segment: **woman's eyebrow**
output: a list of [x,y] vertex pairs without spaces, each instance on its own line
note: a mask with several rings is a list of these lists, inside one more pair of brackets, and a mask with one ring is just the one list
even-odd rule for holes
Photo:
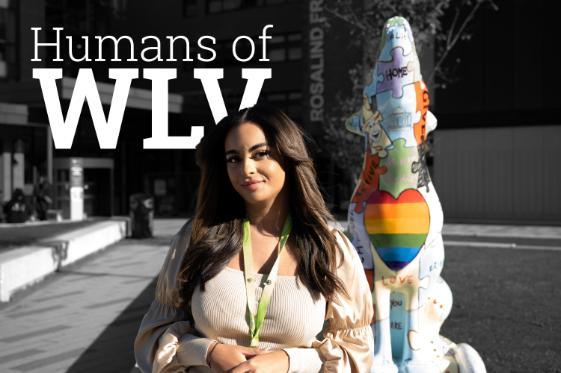
[[249,150],[251,152],[259,148],[264,146],[268,146],[268,144],[266,143],[258,143],[260,144],[256,144],[250,147]]
[[[266,143],[259,143],[254,145],[249,148],[249,152],[251,152],[259,148],[264,146],[268,146],[268,144]],[[233,154],[237,154],[238,153],[236,150],[232,149],[225,151],[225,155]]]

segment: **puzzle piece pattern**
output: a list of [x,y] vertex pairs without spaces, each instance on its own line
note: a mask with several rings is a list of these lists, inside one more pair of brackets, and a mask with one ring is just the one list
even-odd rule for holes
[[405,146],[406,140],[401,138],[394,141],[391,149],[388,150],[388,156],[380,162],[381,167],[385,167],[387,170],[384,174],[380,176],[380,190],[387,191],[396,198],[406,189],[417,189],[418,176],[412,172],[412,163],[418,160],[418,152],[417,147],[409,147]]
[[403,49],[399,47],[392,50],[392,60],[387,62],[385,61],[378,61],[377,64],[376,94],[391,90],[393,98],[399,98],[403,96],[403,87],[407,85],[412,84],[418,79],[415,69],[415,62],[403,55]]
[[[444,248],[441,234],[443,219],[441,206],[424,161],[426,134],[436,127],[436,119],[428,109],[430,101],[427,88],[422,79],[411,28],[405,19],[396,17],[387,21],[382,36],[380,55],[370,77],[370,81],[363,89],[363,108],[346,121],[347,130],[364,136],[365,156],[360,181],[349,205],[349,228],[366,272],[375,291],[374,297],[376,320],[372,325],[376,340],[373,367],[376,371],[393,372],[457,372],[462,368],[469,372],[475,361],[480,368],[474,372],[484,372],[485,368],[477,353],[467,345],[456,345],[439,335],[440,328],[450,311],[452,303],[451,291],[440,275],[444,262]],[[420,194],[423,203],[418,205],[399,197],[408,190]]]
[[360,182],[353,195],[351,201],[356,204],[355,208],[355,212],[360,213],[364,211],[366,201],[368,200],[371,194],[379,189],[379,180],[380,176],[387,172],[387,167],[379,166],[380,162],[380,157],[376,154],[368,154],[365,159],[365,166],[362,173]]

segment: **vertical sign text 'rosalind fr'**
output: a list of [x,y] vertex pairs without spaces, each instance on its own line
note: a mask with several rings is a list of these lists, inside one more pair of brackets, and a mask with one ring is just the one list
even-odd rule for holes
[[[65,120],[55,80],[63,78],[62,68],[33,68],[33,78],[39,80],[52,133],[55,149],[71,149],[81,111],[86,101],[90,111],[99,145],[101,149],[116,149],[124,113],[132,81],[139,78],[139,68],[109,68],[108,77],[115,80],[112,99],[107,118],[104,113],[100,96],[92,70],[88,68],[79,68]],[[31,27],[34,37],[34,57],[31,62],[42,62],[39,56],[39,48],[51,48],[55,53],[52,62],[64,62],[61,53],[63,43],[67,43],[68,59],[74,62],[96,62],[119,61],[136,62],[140,60],[146,62],[161,62],[194,61],[191,54],[190,41],[186,36],[166,36],[163,41],[157,36],[144,36],[141,40],[140,53],[133,39],[128,36],[82,36],[81,49],[73,48],[73,36],[63,36],[64,29],[60,27],[52,27],[57,40],[53,42],[39,42],[42,29],[38,27]],[[170,68],[143,68],[140,77],[151,81],[152,93],[152,136],[143,140],[143,149],[194,149],[204,135],[204,126],[192,126],[190,136],[168,136],[168,82],[177,77],[177,70]],[[200,80],[215,122],[226,116],[227,112],[218,81],[223,78],[223,68],[193,68],[194,79]],[[232,43],[232,55],[238,62],[246,62],[259,55],[259,62],[268,62],[267,53],[267,40],[273,38],[266,33],[274,25],[265,25],[258,37],[261,42],[260,49],[251,37],[243,35],[238,36]],[[240,109],[252,106],[256,103],[265,80],[271,78],[271,68],[241,68],[241,77],[247,81],[240,105]],[[199,62],[210,62],[216,60],[216,37],[205,35],[197,39],[198,52],[195,57]],[[174,48],[176,44],[183,46],[185,52],[178,59],[174,54]],[[169,54],[162,58],[162,42],[169,46]],[[104,45],[113,47],[112,59],[103,54],[108,54]],[[240,56],[239,50],[249,51],[248,56]],[[76,50],[80,51],[80,56],[76,57]]]

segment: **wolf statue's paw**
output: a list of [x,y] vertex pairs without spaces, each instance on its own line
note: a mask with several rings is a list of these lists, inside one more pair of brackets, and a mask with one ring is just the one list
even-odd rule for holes
[[419,359],[409,360],[405,362],[400,366],[399,373],[426,373],[445,372],[449,366],[449,362],[445,359],[433,359],[435,360],[420,358]]
[[392,359],[386,359],[381,356],[374,356],[372,367],[370,371],[372,373],[398,373],[398,368],[394,363]]
[[469,345],[464,343],[461,343],[456,346],[454,353],[454,356],[461,373],[486,373],[486,369],[483,361],[477,351]]

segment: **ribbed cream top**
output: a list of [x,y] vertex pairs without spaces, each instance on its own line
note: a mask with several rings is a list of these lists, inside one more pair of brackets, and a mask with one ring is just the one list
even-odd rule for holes
[[[334,293],[334,299],[326,303],[324,297],[314,301],[307,289],[295,276],[279,276],[271,299],[261,335],[261,348],[282,348],[289,356],[289,373],[346,372],[360,373],[370,371],[374,348],[372,331],[370,324],[373,317],[372,297],[360,259],[352,245],[342,234],[334,231],[342,255],[338,255],[335,273],[342,283],[345,293]],[[194,329],[183,307],[177,308],[172,300],[177,291],[177,277],[188,245],[186,240],[190,237],[189,228],[187,224],[175,238],[160,273],[157,296],[144,317],[135,340],[135,358],[142,372],[152,372],[156,373],[187,370],[191,373],[211,372],[206,363],[207,354],[215,339],[225,343],[249,344],[249,328],[245,319],[246,309],[246,297],[243,272],[226,267],[216,276],[207,282],[203,293],[196,286],[191,301],[191,312],[195,322]],[[256,298],[260,298],[260,290],[256,290]],[[321,330],[323,335],[317,339],[315,337]]]
[[[315,301],[306,287],[298,281],[296,276],[278,276],[260,335],[260,341],[259,348],[277,349],[291,347],[310,347],[316,337],[322,330],[325,318],[326,302],[322,295]],[[249,328],[246,318],[246,304],[247,300],[243,271],[226,267],[205,284],[205,291],[201,291],[197,285],[192,297],[191,307],[196,329],[205,337],[217,340],[222,343],[248,346],[250,342],[249,335]],[[260,299],[262,289],[256,285],[256,301]],[[255,274],[257,284],[262,280],[263,274]]]

